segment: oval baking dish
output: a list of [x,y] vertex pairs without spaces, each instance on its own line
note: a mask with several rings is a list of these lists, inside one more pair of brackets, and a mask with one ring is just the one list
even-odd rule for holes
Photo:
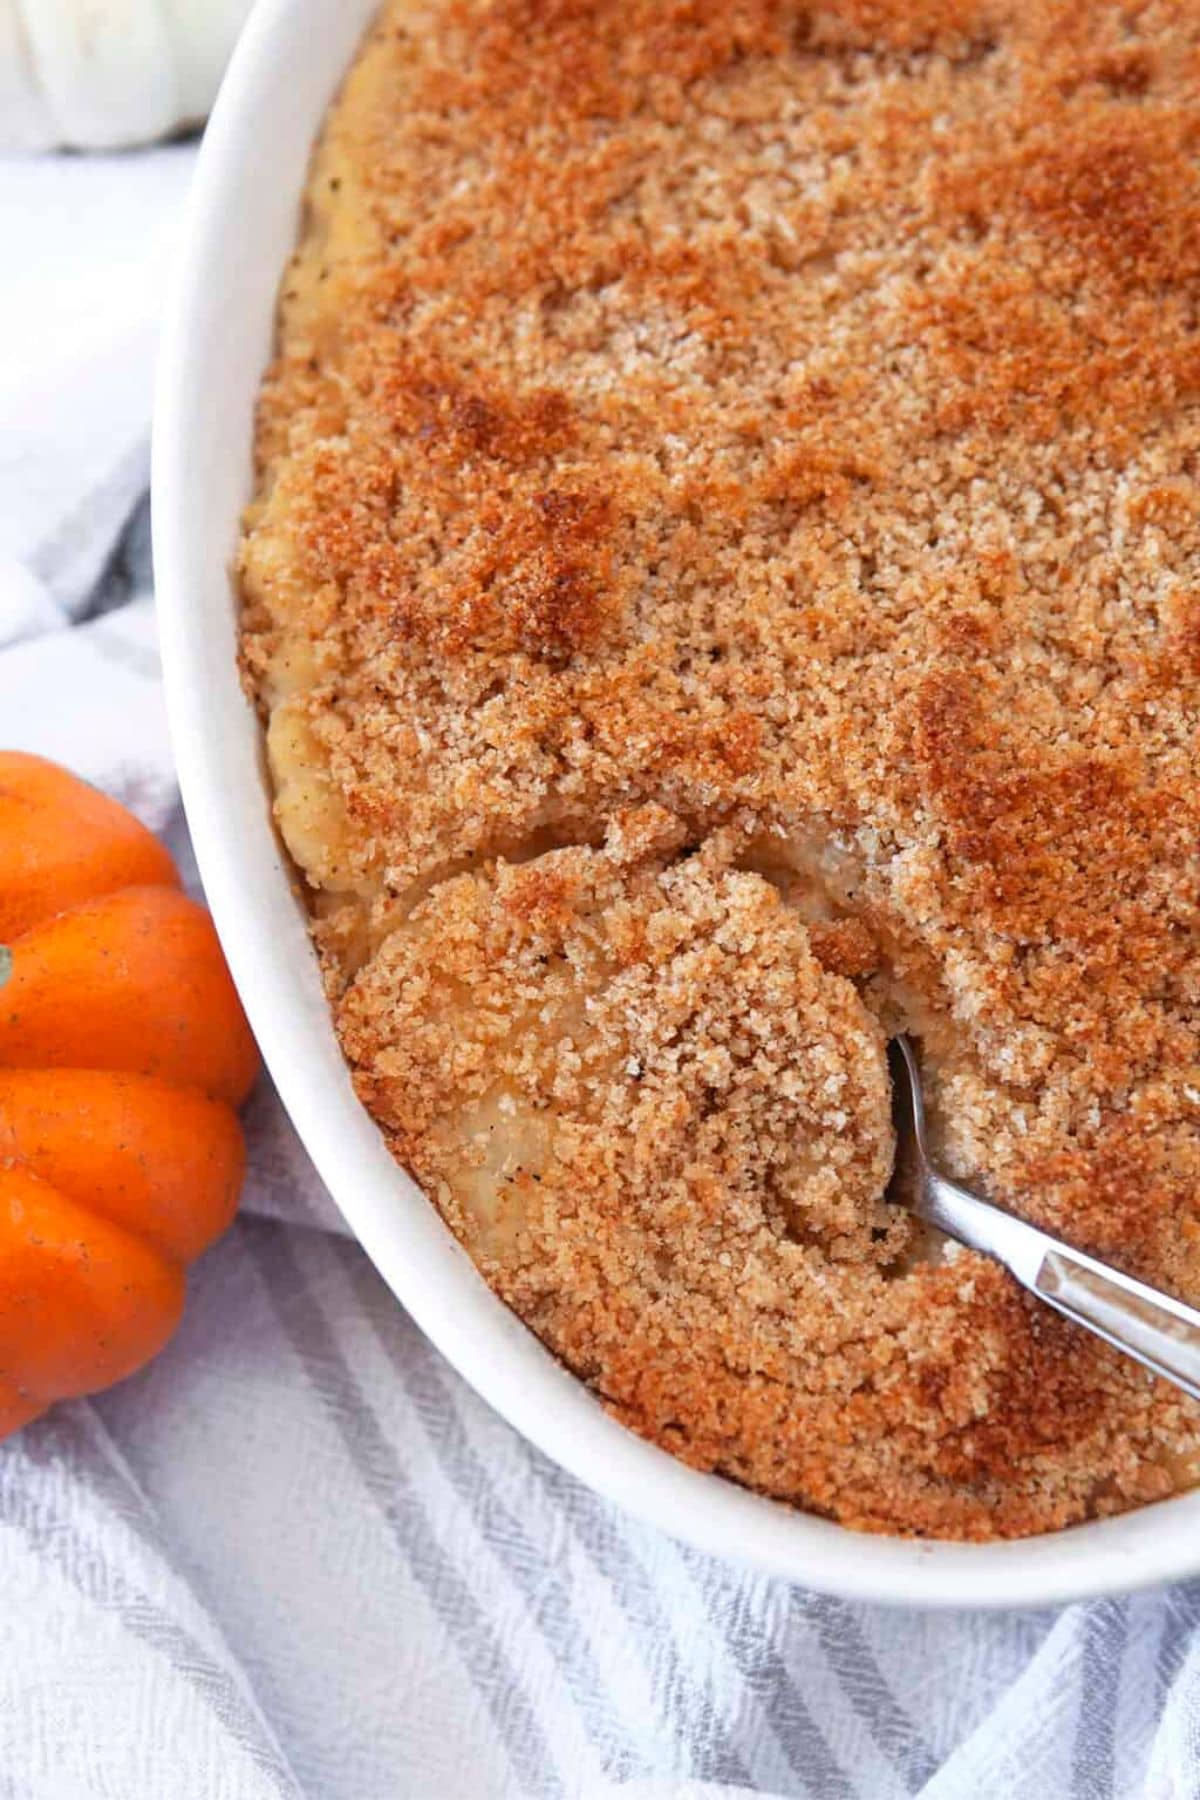
[[185,804],[207,895],[236,981],[270,1070],[303,1142],[347,1221],[398,1298],[451,1363],[510,1423],[577,1477],[664,1529],[711,1552],[745,1559],[778,1576],[865,1601],[947,1607],[1044,1605],[1183,1577],[1200,1569],[1200,1492],[1054,1535],[978,1546],[860,1535],[688,1469],[617,1425],[493,1295],[415,1184],[397,1167],[353,1091],[333,1030],[293,879],[272,827],[259,726],[237,674],[236,599],[230,579],[240,513],[250,493],[253,406],[271,348],[279,275],[293,246],[309,155],[327,106],[373,11],[373,0],[260,0],[237,51],[201,150],[184,253],[162,345],[153,452],[155,561],[166,690]]

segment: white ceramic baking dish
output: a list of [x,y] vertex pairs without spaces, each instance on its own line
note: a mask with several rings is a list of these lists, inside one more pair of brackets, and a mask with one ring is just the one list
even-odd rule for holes
[[207,893],[232,969],[271,1073],[311,1157],[354,1232],[398,1298],[451,1363],[511,1424],[580,1479],[662,1529],[706,1549],[843,1596],[892,1603],[961,1608],[1041,1605],[1183,1577],[1200,1569],[1200,1491],[1124,1517],[1022,1542],[971,1546],[862,1536],[687,1469],[618,1426],[491,1294],[422,1194],[393,1162],[351,1088],[328,1018],[302,915],[271,823],[258,724],[239,686],[235,657],[235,602],[229,576],[240,512],[250,490],[252,416],[259,379],[270,352],[277,283],[296,236],[307,159],[327,108],[376,0],[259,0],[234,59],[202,147],[186,244],[162,346],[154,450],[154,546],[167,694],[184,800]]

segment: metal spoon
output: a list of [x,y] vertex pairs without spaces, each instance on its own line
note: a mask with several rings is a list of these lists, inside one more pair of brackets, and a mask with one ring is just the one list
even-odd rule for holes
[[928,1158],[920,1072],[912,1042],[902,1034],[888,1044],[897,1140],[896,1164],[888,1196],[903,1201],[921,1219],[964,1244],[997,1258],[1029,1292],[1200,1400],[1200,1312],[1076,1250],[1021,1219],[984,1200],[938,1172]]

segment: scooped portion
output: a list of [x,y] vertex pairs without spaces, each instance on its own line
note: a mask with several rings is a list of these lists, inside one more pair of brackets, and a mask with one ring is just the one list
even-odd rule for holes
[[[394,1152],[421,1179],[493,1287],[626,1423],[696,1465],[868,1526],[936,1516],[942,1527],[977,1531],[986,1508],[1004,1507],[1005,1476],[982,1420],[997,1389],[1019,1383],[1031,1409],[1062,1335],[1028,1327],[1019,1301],[996,1313],[1004,1278],[976,1258],[967,1270],[913,1261],[913,1221],[884,1198],[893,1149],[884,1031],[850,980],[822,966],[801,916],[761,874],[739,870],[719,837],[690,855],[678,820],[651,806],[620,817],[602,847],[561,847],[520,863],[498,861],[441,882],[368,958],[340,1001],[337,1023],[364,1100],[385,1129]],[[957,1493],[947,1474],[970,1466],[976,1494]]]
[[[519,864],[502,863],[443,882],[377,949],[343,998],[338,1021],[364,1096],[401,1156],[425,1182],[489,1279],[558,1353],[602,1390],[621,1414],[655,1436],[668,1429],[691,1458],[706,1464],[729,1460],[750,1480],[767,1476],[778,1448],[756,1441],[757,1387],[800,1379],[832,1325],[831,1266],[883,1267],[904,1250],[909,1219],[881,1202],[893,1149],[883,1034],[850,983],[817,963],[804,926],[763,877],[722,865],[712,854],[682,855],[679,823],[652,807],[620,821],[603,848],[567,847]],[[692,1383],[713,1393],[700,1413],[680,1400]]]

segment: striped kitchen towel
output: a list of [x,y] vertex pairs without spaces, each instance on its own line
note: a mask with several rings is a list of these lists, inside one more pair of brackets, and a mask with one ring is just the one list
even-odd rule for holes
[[[550,1465],[485,1408],[421,1338],[342,1227],[265,1084],[249,1112],[251,1164],[243,1219],[198,1269],[183,1330],[152,1369],[95,1401],[65,1407],[0,1447],[0,1794],[24,1800],[503,1800],[518,1796],[661,1800],[756,1794],[839,1800],[1018,1800],[1194,1797],[1200,1789],[1200,1585],[1040,1614],[935,1616],[849,1605],[718,1562],[632,1521]],[[0,317],[0,739],[63,759],[131,804],[187,858],[160,696],[144,491],[155,311],[191,161],[186,147],[125,157],[0,164],[0,242],[8,245]]]

